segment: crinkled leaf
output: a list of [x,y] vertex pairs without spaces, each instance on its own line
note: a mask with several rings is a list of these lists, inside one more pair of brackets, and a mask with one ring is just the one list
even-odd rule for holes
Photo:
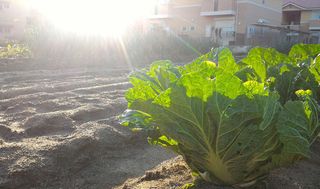
[[265,87],[263,83],[260,83],[256,81],[252,80],[248,81],[247,81],[243,83],[244,89],[245,87],[245,92],[248,97],[253,97],[255,95],[268,95],[268,93],[265,89]]
[[123,125],[128,127],[132,129],[137,129],[150,130],[154,130],[155,128],[153,124],[152,125],[152,120],[151,116],[145,113],[138,110],[126,110],[120,117],[121,122],[119,122]]
[[171,61],[157,61],[150,66],[150,71],[136,71],[130,75],[130,81],[133,87],[128,90],[126,94],[126,98],[128,102],[128,106],[130,107],[132,102],[138,99],[146,101],[148,100],[152,100],[165,91],[170,87],[170,85],[178,80],[180,76],[178,69],[172,65]]
[[283,104],[290,100],[297,100],[298,98],[296,94],[296,90],[311,90],[315,99],[319,99],[320,90],[318,82],[315,79],[313,75],[309,70],[309,69],[305,67],[301,68],[293,65],[285,65],[281,64],[273,67],[268,70],[268,75],[270,78],[274,78],[273,84],[269,86],[270,90],[279,92],[280,98],[280,102]]
[[239,78],[234,75],[227,72],[223,71],[218,73],[214,81],[213,80],[214,86],[214,90],[224,95],[233,99],[240,95],[245,93],[245,89],[243,85],[243,83]]
[[320,83],[320,55],[318,55],[314,60],[311,65],[310,67],[310,71],[314,76],[318,83]]
[[183,72],[185,72],[184,73],[178,83],[186,88],[187,95],[191,97],[197,97],[206,101],[207,98],[212,94],[214,87],[214,83],[213,79],[215,76],[216,70],[217,72],[216,67],[214,63],[208,61],[204,61],[200,63],[193,63],[189,65],[187,65]]
[[309,102],[305,106],[302,102],[296,101],[295,102],[289,101],[285,105],[279,116],[277,126],[279,133],[280,139],[283,145],[283,153],[296,154],[303,156],[308,157],[310,152],[310,146],[314,136],[313,136],[315,128],[319,127],[319,122],[314,120],[318,115],[311,119],[310,114],[308,117]]
[[266,80],[267,76],[267,70],[270,66],[274,66],[279,64],[284,63],[290,62],[290,59],[285,55],[280,53],[273,49],[267,49],[258,47],[250,50],[247,57],[242,60],[242,62],[243,62],[255,70],[256,73],[260,80],[258,81],[263,82]]
[[320,44],[307,44],[309,45],[303,44],[298,44],[293,46],[289,53],[289,57],[291,58],[297,63],[304,61],[310,58],[314,58],[316,56],[320,53]]
[[224,71],[229,72],[232,74],[236,73],[239,69],[239,67],[236,63],[233,56],[231,51],[227,48],[221,48],[223,49],[219,49],[218,54],[218,62],[219,68],[223,69]]
[[147,74],[151,76],[162,90],[165,90],[170,87],[170,83],[175,82],[180,76],[180,74],[177,68],[174,67],[170,61],[159,61],[152,63],[152,65],[150,66],[150,70]]

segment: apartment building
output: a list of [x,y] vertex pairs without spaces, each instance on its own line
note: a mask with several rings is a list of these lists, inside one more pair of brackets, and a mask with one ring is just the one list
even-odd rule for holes
[[31,11],[27,8],[25,0],[0,0],[0,42],[4,42],[8,40],[19,40],[23,37],[26,27],[31,21],[29,17]]
[[288,38],[292,41],[297,42],[320,43],[320,0],[284,0],[282,8],[283,12],[282,26],[292,29],[293,31],[287,34]]
[[146,30],[148,31],[161,30],[181,36],[200,38],[208,38],[223,45],[234,44],[247,44],[254,35],[267,32],[266,29],[257,27],[253,24],[259,23],[280,26],[282,13],[281,14],[282,2],[278,0],[158,0],[158,3],[155,8],[154,13],[146,22]]

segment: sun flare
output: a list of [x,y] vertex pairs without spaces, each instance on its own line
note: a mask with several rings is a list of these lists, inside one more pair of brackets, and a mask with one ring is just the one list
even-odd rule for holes
[[33,6],[37,9],[54,25],[60,30],[82,34],[96,34],[110,36],[115,36],[123,34],[129,26],[140,20],[140,19],[149,15],[153,9],[155,1],[151,0],[45,0],[47,1],[39,0],[32,0]]

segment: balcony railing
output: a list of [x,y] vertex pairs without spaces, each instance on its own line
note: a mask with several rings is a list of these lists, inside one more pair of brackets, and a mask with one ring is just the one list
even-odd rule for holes
[[320,30],[320,20],[311,20],[310,23],[309,30]]
[[295,25],[282,25],[283,29],[288,32],[293,33],[309,34],[309,24],[303,23],[305,24]]
[[167,14],[159,14],[155,15],[151,15],[147,18],[152,19],[164,19],[172,17],[171,16]]
[[300,23],[301,25],[300,20],[293,20],[289,21],[287,20],[283,20],[282,23],[282,25],[300,25]]
[[235,11],[233,10],[223,10],[219,11],[212,11],[200,12],[200,15],[203,16],[218,16],[231,15],[235,15]]
[[281,25],[284,27],[288,29],[300,31],[301,29],[301,25],[299,24],[295,24],[297,25]]

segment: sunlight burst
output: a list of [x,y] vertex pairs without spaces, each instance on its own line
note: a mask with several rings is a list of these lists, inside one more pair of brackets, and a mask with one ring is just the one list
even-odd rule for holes
[[32,0],[33,6],[41,12],[49,21],[51,23],[61,30],[71,32],[82,34],[97,34],[107,36],[118,36],[124,33],[129,26],[135,23],[144,17],[148,16],[153,10],[155,1],[151,0],[75,0]]

